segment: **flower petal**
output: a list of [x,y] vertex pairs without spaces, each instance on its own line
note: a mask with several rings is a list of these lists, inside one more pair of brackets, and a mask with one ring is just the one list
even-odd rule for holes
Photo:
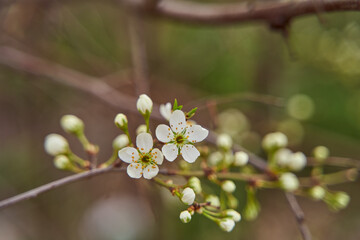
[[151,151],[151,152],[153,160],[158,164],[156,165],[161,165],[163,162],[163,155],[161,151],[159,149],[155,148]]
[[153,141],[152,136],[148,133],[141,133],[137,136],[136,140],[136,144],[139,150],[143,153],[147,153],[152,149],[153,145]]
[[171,131],[170,127],[164,124],[159,124],[161,125],[158,125],[155,132],[156,136],[157,137],[159,141],[166,143],[172,140],[174,136],[173,132]]
[[158,166],[154,164],[155,165],[148,165],[144,170],[143,174],[144,178],[149,179],[153,178],[154,177],[158,174],[159,170]]
[[118,155],[121,160],[127,163],[132,163],[133,161],[137,161],[139,158],[139,154],[137,150],[135,148],[131,147],[126,147],[120,150],[119,149]]
[[195,143],[195,142],[199,142],[203,140],[208,136],[209,132],[207,129],[203,128],[199,125],[194,125],[192,126],[187,128],[187,130],[186,134],[188,138],[189,141]]
[[165,104],[161,104],[160,107],[160,113],[168,122],[170,118],[172,113],[172,107],[170,102],[169,102]]
[[127,170],[127,174],[132,178],[140,178],[142,175],[142,168],[140,163],[133,163],[129,165],[128,164]]
[[194,161],[200,156],[200,152],[197,150],[195,146],[188,144],[185,144],[181,150],[182,158],[183,156],[184,160],[190,163],[196,162]]
[[177,133],[181,132],[182,131],[186,128],[186,120],[184,112],[180,111],[181,110],[177,110],[173,112],[170,118],[170,125],[173,131]]
[[175,160],[178,155],[178,150],[176,145],[174,144],[167,144],[162,147],[162,151],[164,155],[167,160],[172,162],[173,161]]

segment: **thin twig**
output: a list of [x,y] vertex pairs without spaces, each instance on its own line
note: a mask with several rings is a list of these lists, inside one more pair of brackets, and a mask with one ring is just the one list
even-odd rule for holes
[[131,11],[128,17],[128,21],[130,41],[133,71],[134,75],[133,79],[135,87],[136,93],[138,95],[145,93],[145,94],[149,94],[149,77],[146,51],[144,31],[144,24],[142,16],[139,15],[139,13]]
[[311,240],[312,238],[310,231],[308,227],[305,222],[304,213],[299,204],[297,201],[297,200],[293,193],[285,193],[286,198],[291,208],[291,209],[294,214],[297,221],[297,223],[303,239],[306,240]]

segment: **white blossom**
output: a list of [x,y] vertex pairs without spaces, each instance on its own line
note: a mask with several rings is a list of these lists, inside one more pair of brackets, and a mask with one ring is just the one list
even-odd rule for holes
[[222,190],[226,192],[231,193],[235,191],[236,190],[236,186],[234,182],[230,180],[225,180],[227,181],[224,181],[221,185]]
[[287,167],[289,163],[291,157],[293,153],[292,152],[292,151],[286,148],[282,148],[278,150],[277,150],[274,155],[274,159],[277,164],[282,167]]
[[62,136],[58,134],[50,134],[46,136],[44,144],[45,151],[49,154],[54,156],[68,152],[69,148],[69,146],[67,140]]
[[263,148],[267,150],[271,150],[273,149],[286,147],[288,143],[288,140],[286,135],[280,132],[273,132],[275,133],[270,133],[266,135],[263,139],[262,144]]
[[215,166],[220,163],[223,158],[223,154],[221,152],[217,151],[212,153],[211,153],[208,158],[208,162],[211,166]]
[[137,136],[136,141],[137,149],[130,147],[125,147],[119,151],[119,158],[123,161],[129,164],[127,168],[127,172],[130,177],[135,178],[139,178],[143,175],[145,179],[150,179],[154,177],[158,174],[159,170],[158,165],[161,165],[163,161],[163,155],[159,149],[153,147],[153,141],[152,136],[148,133],[142,133]]
[[170,102],[169,102],[165,104],[161,104],[160,107],[160,114],[168,121],[169,121],[172,113],[172,106]]
[[234,165],[237,166],[244,166],[248,163],[249,159],[249,155],[245,152],[241,151],[235,153]]
[[299,181],[295,174],[288,172],[283,174],[282,174],[279,179],[280,184],[285,191],[292,192],[299,188]]
[[183,223],[187,223],[191,221],[191,215],[189,211],[186,210],[181,212],[179,217],[180,219]]
[[188,205],[192,205],[195,199],[195,195],[196,197],[194,190],[191,188],[188,187],[184,189],[182,193],[181,201],[186,204]]
[[241,220],[241,216],[240,213],[232,209],[227,209],[229,210],[225,210],[225,213],[226,215],[231,217],[235,222],[239,222]]
[[298,152],[291,154],[288,164],[288,166],[291,170],[295,171],[299,171],[303,169],[306,165],[307,160],[305,155],[301,152]]
[[84,124],[82,120],[76,116],[72,115],[65,115],[61,118],[60,123],[61,125],[64,130],[65,131],[69,133],[76,133],[83,130],[84,128]]
[[122,135],[118,135],[113,141],[113,145],[112,143],[114,149],[120,149],[126,147],[129,143],[129,139],[127,135],[125,134],[120,134]]
[[121,113],[117,114],[114,120],[115,125],[120,128],[120,129],[125,128],[127,127],[128,121],[126,115],[125,115]]
[[141,94],[138,99],[137,102],[137,107],[138,111],[142,114],[151,113],[152,111],[153,103],[150,97],[149,97],[145,94]]
[[186,126],[186,118],[184,112],[177,110],[172,113],[170,120],[170,127],[164,124],[160,124],[156,129],[156,135],[159,141],[166,144],[162,147],[162,151],[165,157],[169,161],[174,161],[180,153],[186,162],[193,163],[200,156],[200,152],[196,148],[193,143],[199,142],[205,139],[208,135],[209,131],[203,128],[199,125],[194,125]]
[[221,220],[219,223],[220,228],[225,231],[227,232],[231,232],[233,229],[235,225],[235,224],[234,220],[228,218]]
[[229,149],[232,147],[233,142],[231,136],[227,134],[220,134],[217,138],[217,146],[221,147],[228,150]]

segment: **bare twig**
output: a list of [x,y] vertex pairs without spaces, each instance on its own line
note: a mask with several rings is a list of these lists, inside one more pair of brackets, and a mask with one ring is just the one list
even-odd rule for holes
[[301,208],[294,195],[295,194],[289,193],[285,193],[286,198],[291,208],[291,209],[295,216],[297,221],[297,223],[303,239],[306,240],[311,240],[312,238],[310,231],[308,227],[305,222],[304,213]]
[[128,5],[139,11],[146,13],[155,14],[174,20],[182,22],[208,24],[226,24],[243,23],[253,21],[262,21],[270,24],[274,23],[285,22],[292,18],[302,16],[319,13],[319,8],[323,12],[348,11],[360,11],[360,2],[356,0],[306,0],[284,1],[265,1],[257,2],[251,9],[246,2],[225,4],[221,3],[210,4],[176,0],[172,1],[160,1],[150,12],[142,0],[122,0]]
[[145,94],[149,94],[149,79],[147,59],[146,49],[145,42],[144,33],[143,18],[136,12],[131,11],[128,17],[128,21],[130,40],[131,51],[133,68],[134,77],[133,79],[135,87],[136,93],[138,95],[145,93]]

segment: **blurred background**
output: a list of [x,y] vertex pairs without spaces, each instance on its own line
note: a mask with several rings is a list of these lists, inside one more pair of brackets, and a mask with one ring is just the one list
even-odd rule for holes
[[[141,36],[146,52],[150,95],[155,103],[173,102],[175,98],[189,110],[193,107],[200,107],[194,119],[207,128],[229,132],[237,142],[258,154],[262,154],[259,144],[262,136],[268,132],[280,130],[288,135],[292,149],[304,151],[308,156],[316,145],[328,146],[332,156],[359,158],[360,124],[360,16],[356,13],[342,12],[316,16],[301,17],[293,21],[287,38],[262,23],[253,23],[218,26],[178,23],[161,18],[149,17],[142,19]],[[252,222],[241,221],[231,233],[224,233],[212,222],[197,214],[189,224],[182,224],[178,217],[184,206],[168,192],[143,179],[135,181],[122,173],[112,173],[62,187],[11,207],[0,212],[0,233],[3,240],[44,239],[60,240],[185,239],[300,239],[295,219],[281,191],[260,191],[259,196],[262,208],[259,218]],[[106,160],[112,153],[111,142],[120,133],[113,123],[114,116],[120,112],[127,114],[133,136],[137,126],[143,123],[140,115],[107,104],[93,96],[55,81],[41,74],[36,75],[10,67],[4,54],[0,61],[0,198],[3,199],[71,174],[54,169],[51,157],[43,151],[43,140],[46,135],[53,132],[66,136],[75,152],[84,157],[79,143],[61,130],[59,120],[63,114],[74,114],[83,119],[89,139],[100,146],[100,159]],[[34,1],[5,2],[1,7],[1,47],[9,47],[86,74],[106,83],[121,92],[136,97],[139,93],[135,90],[128,9],[112,1]],[[334,187],[348,192],[352,199],[347,209],[334,214],[322,203],[300,198],[309,225],[315,239],[359,239],[360,182]],[[240,182],[236,195],[241,203],[237,211],[243,211],[245,196]],[[34,63],[28,62],[25,66],[36,67]],[[152,122],[152,129],[159,121]]]

